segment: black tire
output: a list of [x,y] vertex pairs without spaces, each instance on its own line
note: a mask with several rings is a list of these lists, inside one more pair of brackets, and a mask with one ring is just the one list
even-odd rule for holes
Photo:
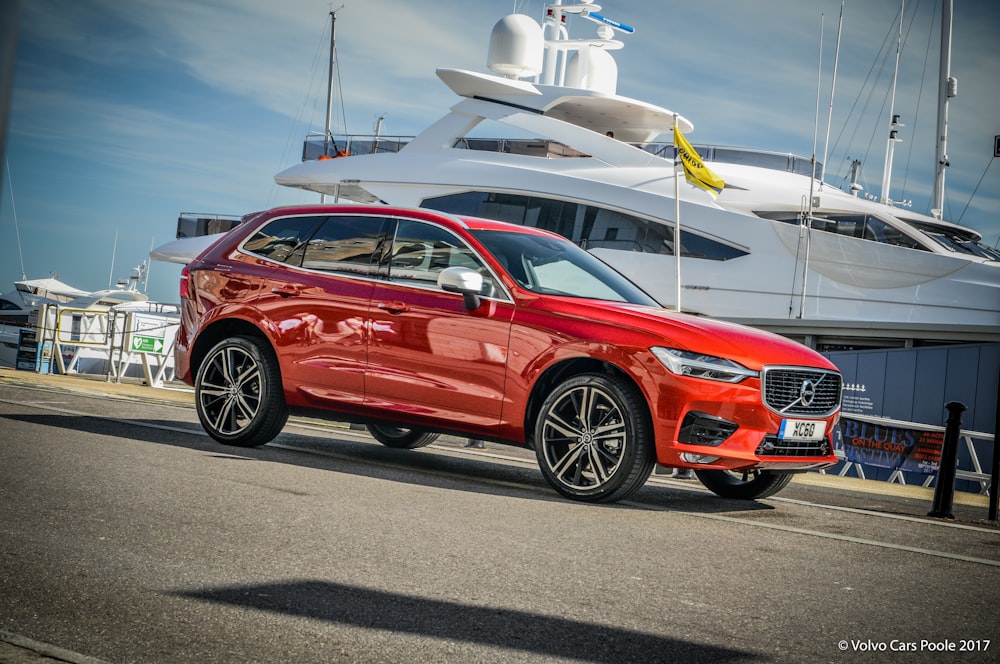
[[219,443],[243,447],[253,447],[264,445],[278,435],[287,421],[289,412],[284,397],[279,369],[273,351],[262,342],[250,337],[237,336],[223,340],[210,350],[198,370],[195,383],[195,398],[198,417],[207,433]]
[[433,442],[439,437],[439,433],[427,432],[417,429],[403,428],[385,424],[368,424],[366,426],[370,434],[379,442],[388,447],[400,449],[415,449],[427,446]]
[[747,471],[695,470],[696,475],[703,485],[714,493],[724,498],[747,500],[761,499],[774,495],[786,486],[792,480],[792,474],[765,470]]
[[560,383],[544,401],[535,424],[535,448],[539,466],[546,481],[561,495],[579,501],[601,503],[623,500],[643,485],[650,475],[655,464],[654,443],[648,409],[638,390],[628,381],[611,375],[595,374],[581,374]]

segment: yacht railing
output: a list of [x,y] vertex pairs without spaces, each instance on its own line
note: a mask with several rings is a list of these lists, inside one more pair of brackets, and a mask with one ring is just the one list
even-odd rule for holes
[[[399,152],[414,136],[400,136],[336,134],[328,137],[324,134],[310,134],[304,142],[302,160],[307,161],[356,155]],[[704,161],[747,165],[808,176],[812,174],[812,159],[792,154],[762,150],[705,144],[693,146]],[[454,148],[518,154],[538,154],[540,144],[551,148],[552,142],[541,139],[473,138],[460,138]],[[672,162],[677,154],[673,143],[661,142],[640,143],[634,146]],[[578,152],[568,149],[561,152],[548,149],[543,156],[580,156]],[[817,178],[822,179],[823,165],[817,161],[816,168]]]
[[325,134],[309,134],[306,139],[303,146],[302,161],[310,161],[322,158],[335,158],[339,157],[399,152],[414,136],[365,135],[354,135],[344,134],[332,135],[328,138]]

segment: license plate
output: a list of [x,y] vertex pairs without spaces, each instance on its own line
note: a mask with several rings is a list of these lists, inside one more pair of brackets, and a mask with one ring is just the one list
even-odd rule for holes
[[821,440],[825,437],[826,421],[804,420],[791,420],[787,419],[782,421],[778,434],[779,440],[796,441],[814,441]]

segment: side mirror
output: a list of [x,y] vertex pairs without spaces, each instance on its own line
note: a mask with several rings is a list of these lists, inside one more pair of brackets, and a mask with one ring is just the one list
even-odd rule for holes
[[461,293],[464,297],[465,308],[470,311],[477,309],[480,305],[480,299],[479,295],[483,286],[483,277],[479,272],[465,267],[456,266],[444,269],[439,274],[437,281],[438,286],[446,292]]

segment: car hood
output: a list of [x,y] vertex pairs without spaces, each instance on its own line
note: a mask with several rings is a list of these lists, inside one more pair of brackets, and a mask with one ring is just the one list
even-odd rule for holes
[[835,370],[835,366],[819,353],[799,343],[776,334],[742,325],[694,315],[680,313],[657,307],[603,301],[579,300],[570,307],[574,310],[565,312],[595,322],[601,321],[619,328],[629,328],[638,333],[649,337],[649,346],[659,345],[726,358],[738,362],[749,369],[758,370],[767,365],[807,366]]

